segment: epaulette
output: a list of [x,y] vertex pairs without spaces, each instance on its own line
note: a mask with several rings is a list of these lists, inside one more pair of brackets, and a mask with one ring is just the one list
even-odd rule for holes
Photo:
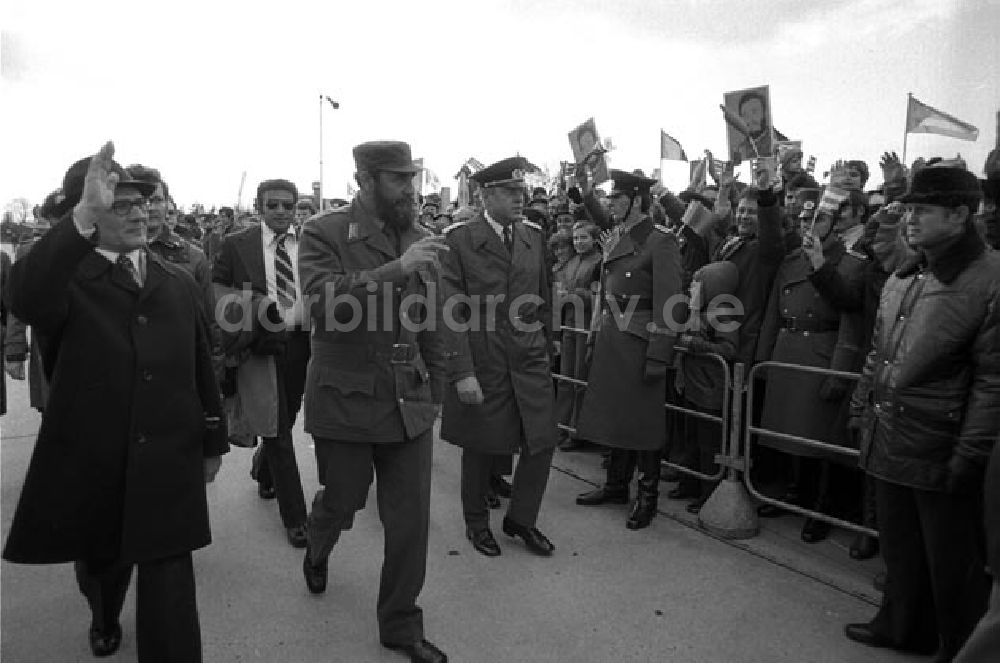
[[543,229],[538,223],[524,219],[526,220],[522,220],[522,224],[527,227],[530,227],[542,233]]
[[653,229],[658,231],[664,234],[671,235],[676,237],[672,231],[665,226],[658,224],[653,224]]
[[452,231],[459,227],[465,226],[467,223],[467,221],[460,221],[451,224],[442,229],[442,235],[447,235]]
[[869,257],[865,254],[857,251],[851,248],[845,252],[853,257],[862,261],[868,261]]

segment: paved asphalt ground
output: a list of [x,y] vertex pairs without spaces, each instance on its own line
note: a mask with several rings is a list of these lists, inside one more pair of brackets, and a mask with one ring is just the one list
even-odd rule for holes
[[[747,542],[723,542],[699,531],[680,504],[667,502],[651,528],[634,533],[624,529],[625,507],[577,508],[572,499],[601,477],[598,455],[557,453],[539,525],[558,547],[552,559],[537,558],[500,532],[501,511],[493,512],[493,529],[504,552],[500,558],[483,558],[465,541],[459,501],[459,451],[438,440],[435,451],[427,580],[421,597],[427,636],[446,651],[453,662],[782,662],[841,663],[921,660],[855,645],[842,635],[843,623],[868,619],[874,611],[870,580],[879,563],[860,564],[847,559],[845,533],[815,547],[798,542],[798,520],[788,517],[765,522],[761,536]],[[329,590],[322,597],[308,594],[301,575],[302,552],[287,545],[274,502],[260,500],[248,475],[251,451],[237,448],[226,456],[218,479],[209,487],[214,543],[194,554],[205,661],[286,663],[396,661],[407,659],[380,647],[374,616],[383,537],[373,495],[331,556]],[[87,646],[88,610],[76,589],[71,566],[22,566],[0,563],[0,657],[4,663],[94,661]],[[8,381],[10,412],[1,420],[0,466],[2,531],[5,538],[38,428],[39,416],[27,406],[27,384]],[[298,428],[295,439],[307,500],[317,488],[311,439]],[[134,594],[130,594],[123,614],[124,640],[120,653],[107,661],[135,661]]]

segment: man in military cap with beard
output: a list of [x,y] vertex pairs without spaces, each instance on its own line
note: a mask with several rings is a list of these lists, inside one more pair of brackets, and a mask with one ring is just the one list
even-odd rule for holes
[[386,539],[377,610],[381,643],[419,662],[444,663],[448,658],[423,636],[422,610],[415,603],[424,582],[428,539],[430,481],[434,423],[441,398],[443,379],[443,352],[434,325],[424,325],[436,312],[434,289],[439,251],[447,249],[442,239],[430,235],[414,223],[413,164],[408,144],[383,140],[354,147],[359,192],[350,206],[326,212],[304,223],[299,248],[299,273],[304,299],[310,303],[313,324],[312,353],[306,379],[305,431],[313,435],[322,489],[316,494],[310,515],[303,571],[308,590],[318,594],[326,590],[327,560],[342,531],[352,528],[354,513],[363,507],[374,474],[378,474],[377,499]]

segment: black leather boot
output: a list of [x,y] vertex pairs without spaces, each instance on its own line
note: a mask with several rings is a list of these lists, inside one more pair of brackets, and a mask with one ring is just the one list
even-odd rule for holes
[[578,495],[576,499],[576,504],[586,506],[593,506],[605,504],[628,504],[629,495],[627,486],[617,486],[606,484],[603,487]]
[[[638,482],[638,496],[626,523],[627,528],[633,530],[642,529],[650,525],[657,512],[658,503],[659,473],[659,461],[641,456],[638,460],[640,468],[640,476]],[[645,455],[651,452],[640,452]]]
[[609,456],[609,462],[606,473],[606,480],[604,486],[595,490],[579,495],[576,499],[577,505],[592,506],[604,504],[628,504],[628,486],[630,478],[628,451],[617,449],[611,449]]

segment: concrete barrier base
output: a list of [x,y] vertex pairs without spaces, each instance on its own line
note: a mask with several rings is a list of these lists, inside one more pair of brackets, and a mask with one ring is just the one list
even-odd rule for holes
[[735,479],[723,479],[699,511],[699,524],[714,535],[729,539],[745,539],[757,536],[760,530],[756,507],[742,482]]

